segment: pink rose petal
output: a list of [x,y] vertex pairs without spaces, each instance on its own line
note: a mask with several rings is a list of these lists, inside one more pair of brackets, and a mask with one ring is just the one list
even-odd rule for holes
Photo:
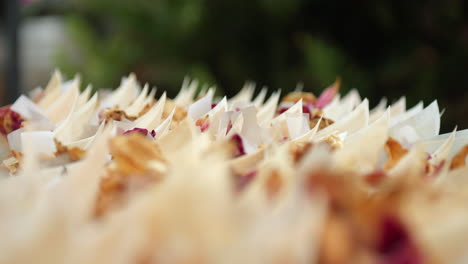
[[315,104],[315,107],[321,109],[328,105],[334,98],[338,92],[340,85],[341,82],[339,78],[337,78],[337,79],[331,86],[326,89],[325,89],[317,100]]

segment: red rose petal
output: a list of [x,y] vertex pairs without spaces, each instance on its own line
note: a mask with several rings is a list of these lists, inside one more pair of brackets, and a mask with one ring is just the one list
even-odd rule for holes
[[424,263],[420,253],[411,239],[409,233],[400,221],[396,217],[388,216],[383,219],[381,226],[381,235],[377,244],[377,251],[380,255],[381,259],[379,263],[384,264],[420,264]]
[[153,129],[150,133],[147,129],[141,128],[133,128],[135,129],[128,130],[123,133],[125,135],[133,133],[142,133],[140,134],[147,136],[145,135],[150,135],[154,138],[156,135],[156,133]]
[[6,135],[20,128],[23,121],[24,121],[20,114],[12,110],[11,110],[10,106],[0,107],[0,133],[4,135]]
[[234,143],[236,147],[235,154],[234,152],[234,157],[239,157],[246,154],[244,149],[243,142],[243,141],[239,134],[234,134],[231,138],[231,139]]

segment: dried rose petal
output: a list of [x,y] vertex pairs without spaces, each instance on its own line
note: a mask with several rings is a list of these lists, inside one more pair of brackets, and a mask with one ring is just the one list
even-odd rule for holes
[[302,108],[302,112],[305,114],[310,114],[311,112],[310,108],[306,105],[303,105]]
[[258,170],[253,170],[248,173],[244,175],[238,174],[234,174],[235,188],[236,191],[240,191],[244,190],[247,185],[255,178],[258,172],[256,171]]
[[124,119],[128,120],[133,121],[137,119],[137,117],[127,115],[125,111],[119,109],[114,107],[115,108],[108,108],[104,109],[98,114],[99,120],[100,122],[104,121],[107,122],[113,120],[120,121]]
[[200,127],[202,132],[205,132],[209,127],[209,122],[204,123],[201,127]]
[[140,117],[147,113],[147,112],[152,108],[153,104],[146,104],[143,108],[138,114],[137,117]]
[[76,161],[80,160],[84,157],[86,153],[85,150],[82,149],[77,147],[72,147],[70,148],[64,145],[60,142],[57,140],[55,140],[56,149],[55,155],[57,156],[65,154],[69,157],[71,161]]
[[[303,105],[302,108],[302,112],[305,113],[311,114],[311,108],[313,108],[309,105]],[[279,115],[287,111],[290,107],[280,107],[279,109],[278,107],[277,114]]]
[[432,158],[432,157],[430,153],[426,153],[426,156],[427,154],[426,160],[431,160]]
[[338,92],[340,87],[341,82],[340,78],[337,78],[336,80],[331,86],[324,90],[320,96],[315,103],[314,107],[321,109],[328,105],[334,98]]
[[295,103],[302,99],[302,102],[305,104],[315,104],[316,102],[316,98],[314,94],[305,92],[291,92],[282,99],[282,102],[290,102]]
[[443,167],[445,164],[445,160],[442,160],[440,163],[434,166],[434,172],[433,176],[437,176],[441,171]]
[[141,190],[163,179],[164,174],[161,170],[153,166],[156,163],[165,166],[165,160],[159,147],[139,132],[135,133],[131,133],[127,136],[117,136],[110,140],[110,153],[113,158],[111,166],[106,171],[106,175],[101,179],[98,196],[96,202],[94,216],[98,218],[114,208],[121,206],[130,193],[136,191]]
[[265,183],[265,187],[267,192],[268,197],[271,199],[275,197],[281,190],[283,185],[283,180],[277,170],[275,170],[271,172],[271,173],[268,177]]
[[322,111],[314,111],[313,114],[309,115],[309,127],[312,129],[316,126],[319,121],[320,121],[320,123],[318,129],[319,130],[323,129],[333,124],[334,122],[333,120],[326,118],[322,115],[324,114],[320,112]]
[[278,115],[279,115],[285,112],[290,108],[287,107],[281,107],[280,109],[279,107],[277,111]]
[[386,175],[385,171],[381,170],[382,169],[378,169],[366,175],[365,176],[364,178],[367,183],[371,185],[375,185],[380,183],[385,177]]
[[17,113],[12,110],[11,110],[10,106],[0,107],[0,133],[4,135],[6,135],[20,128],[23,121],[24,121],[20,114]]
[[231,138],[231,140],[235,145],[234,157],[238,157],[242,156],[246,154],[244,149],[243,142],[243,141],[239,134],[234,134]]
[[451,162],[450,167],[451,170],[454,169],[466,166],[465,161],[466,157],[468,154],[468,145],[465,145],[453,158]]
[[128,130],[123,133],[123,135],[127,135],[133,133],[139,133],[146,136],[146,135],[150,135],[154,138],[156,135],[156,133],[153,129],[150,133],[147,129],[141,128],[133,128],[135,129]]
[[144,173],[149,170],[148,165],[150,161],[158,161],[165,162],[161,151],[156,144],[155,144],[144,135],[140,133],[132,133],[127,136],[118,136],[113,138],[110,142],[110,153],[113,157],[115,163],[120,173],[127,174],[133,174]]
[[402,157],[408,153],[408,152],[409,151],[402,147],[400,143],[394,139],[390,137],[389,138],[386,143],[384,148],[389,158],[387,162],[384,165],[384,169],[390,169],[394,167]]
[[343,147],[343,143],[339,136],[335,135],[332,134],[323,139],[320,143],[325,144],[332,150],[334,151],[339,149]]
[[427,176],[429,176],[429,178],[432,178],[438,175],[442,170],[445,164],[445,160],[443,160],[438,163],[439,164],[433,165],[428,162],[426,164],[425,171]]
[[108,211],[114,208],[118,204],[123,200],[122,194],[127,190],[125,179],[126,177],[121,174],[114,172],[108,171],[107,175],[101,179],[95,205],[94,212],[94,217],[100,217],[104,215]]
[[232,128],[233,126],[231,121],[229,121],[227,128],[226,134],[228,134]]
[[423,262],[421,255],[413,241],[411,239],[407,230],[399,220],[392,216],[387,216],[382,220],[380,228],[381,233],[377,243],[377,252],[381,255],[381,264],[422,264]]
[[311,142],[307,142],[305,143],[301,143],[291,144],[289,151],[291,154],[294,164],[298,164],[307,152],[312,149],[313,145],[313,143]]
[[175,111],[172,117],[172,121],[177,121],[175,122],[171,122],[171,125],[176,123],[184,119],[187,115],[187,111],[182,107],[178,105],[176,105],[174,101],[169,99],[166,99],[166,103],[164,105],[163,113],[162,118],[164,119],[168,118],[171,113],[175,108]]
[[199,127],[200,127],[201,131],[204,132],[208,129],[210,125],[209,121],[209,117],[208,116],[204,116],[206,117],[201,118],[198,120],[197,120],[195,125]]

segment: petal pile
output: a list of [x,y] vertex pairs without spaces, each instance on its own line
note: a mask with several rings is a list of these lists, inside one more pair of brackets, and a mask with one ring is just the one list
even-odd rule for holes
[[134,75],[123,78],[119,87],[112,91],[101,90],[92,95],[91,85],[83,90],[79,76],[66,82],[57,71],[45,89],[36,91],[34,98],[22,96],[11,106],[0,108],[0,193],[0,263],[123,263],[136,264],[159,263],[370,263],[464,263],[468,258],[468,166],[468,129],[439,135],[441,113],[436,100],[424,108],[423,102],[407,109],[405,97],[388,106],[385,98],[374,108],[354,90],[344,95],[339,94],[339,78],[319,96],[304,91],[296,91],[281,97],[280,91],[269,93],[265,87],[256,94],[255,85],[249,82],[232,98],[218,97],[215,87],[201,87],[196,80],[185,79],[178,95],[172,99],[147,85],[142,87]]

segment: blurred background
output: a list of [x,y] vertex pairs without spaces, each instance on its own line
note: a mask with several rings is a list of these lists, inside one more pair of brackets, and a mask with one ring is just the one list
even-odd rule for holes
[[[405,94],[410,107],[422,99],[427,106],[434,99],[438,100],[441,109],[446,108],[443,118],[442,132],[451,131],[457,123],[460,129],[468,128],[468,7],[463,0],[404,1],[366,0],[345,1],[327,0],[290,0],[286,1],[264,0],[42,0],[1,0],[0,39],[0,96],[2,104],[11,103],[18,94],[46,84],[54,68],[60,68],[69,79],[79,72],[85,83],[91,82],[97,88],[110,88],[119,85],[120,77],[134,71],[142,82],[148,82],[175,95],[185,75],[215,86],[221,91],[231,96],[248,80],[256,81],[257,87],[268,86],[271,90],[280,88],[285,92],[292,90],[299,84],[307,91],[318,93],[339,76],[343,79],[342,94],[356,87],[362,96],[369,98],[373,107],[384,95],[391,102]],[[18,4],[17,13],[13,5]]]

